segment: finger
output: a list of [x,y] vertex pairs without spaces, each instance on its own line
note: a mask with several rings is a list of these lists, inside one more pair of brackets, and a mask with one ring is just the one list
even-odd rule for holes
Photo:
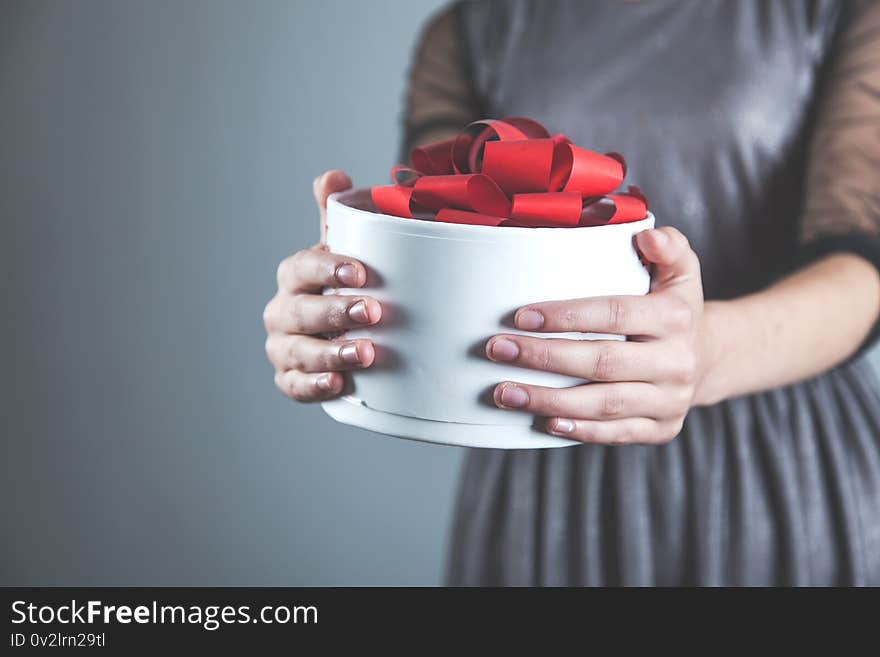
[[657,291],[673,285],[686,285],[701,289],[701,281],[699,260],[682,233],[674,228],[666,226],[661,228],[644,231],[636,235],[636,245],[646,260],[653,264],[651,292]]
[[545,417],[555,416],[593,420],[606,420],[636,417],[658,418],[666,415],[667,409],[659,389],[652,384],[640,383],[589,384],[568,388],[554,388],[510,382],[502,382],[495,387],[493,396],[497,406],[502,409],[525,411]]
[[302,250],[283,260],[279,265],[277,272],[278,289],[294,294],[301,292],[318,292],[324,288],[360,288],[366,283],[367,275],[364,265],[356,260],[329,252],[321,245]]
[[264,319],[268,331],[292,334],[316,334],[333,332],[375,324],[381,317],[382,312],[379,302],[372,298],[341,295],[329,295],[299,294],[301,295],[275,297],[269,304]]
[[321,239],[320,241],[323,245],[326,241],[326,205],[328,196],[335,192],[344,191],[352,187],[352,181],[344,172],[337,170],[329,170],[318,176],[313,182],[313,193],[320,212],[320,223]]
[[638,296],[621,295],[543,302],[521,307],[514,316],[515,326],[522,330],[540,332],[590,332],[632,336],[655,337],[672,334],[681,329],[682,325],[690,321],[688,307],[677,297],[656,295]]
[[659,444],[668,442],[678,433],[667,430],[664,424],[648,418],[633,418],[609,421],[575,420],[567,418],[548,418],[546,426],[548,433],[586,443],[593,443],[609,445],[648,444]]
[[326,400],[337,396],[342,392],[344,385],[344,377],[340,372],[310,373],[304,373],[294,370],[289,370],[282,372],[276,372],[275,379],[275,384],[283,394],[291,399],[302,402],[310,402]]
[[486,351],[487,357],[495,362],[511,364],[526,368],[551,372],[602,382],[637,381],[651,382],[662,381],[686,381],[691,364],[687,358],[651,342],[629,342],[613,340],[578,340],[542,338],[521,335],[505,334],[493,337],[487,342]]
[[333,341],[302,335],[288,335],[273,333],[266,339],[266,351],[270,361],[277,370],[283,371],[293,369],[309,373],[318,373],[330,371],[342,371],[369,367],[375,361],[375,350],[372,343],[364,339],[339,341]]

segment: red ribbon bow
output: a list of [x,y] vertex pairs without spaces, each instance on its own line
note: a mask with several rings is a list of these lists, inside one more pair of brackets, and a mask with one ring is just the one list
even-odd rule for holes
[[592,226],[636,221],[646,218],[648,203],[637,187],[630,186],[627,192],[610,193],[622,183],[627,165],[618,153],[599,154],[576,146],[564,135],[551,136],[543,126],[531,119],[515,117],[501,120],[487,119],[471,123],[457,137],[415,148],[411,153],[412,168],[397,164],[391,171],[393,185],[372,187],[372,200],[380,212],[406,218],[430,219],[443,222],[499,226],[542,227]]

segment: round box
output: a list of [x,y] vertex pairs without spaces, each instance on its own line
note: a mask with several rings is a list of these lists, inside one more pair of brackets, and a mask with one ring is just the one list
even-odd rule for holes
[[[495,363],[485,357],[485,343],[497,333],[526,333],[513,328],[512,316],[520,306],[541,301],[611,295],[643,295],[649,291],[650,278],[633,245],[633,235],[654,225],[653,215],[634,223],[578,228],[528,228],[464,225],[400,218],[376,213],[367,189],[331,195],[327,208],[327,243],[332,252],[356,258],[368,268],[366,288],[331,290],[327,293],[371,295],[383,305],[383,319],[373,327],[348,331],[347,337],[372,339],[377,354],[373,367],[352,373],[353,389],[345,396],[322,404],[326,412],[339,421],[394,436],[463,446],[518,449],[552,447],[575,444],[537,429],[532,414],[498,409],[491,399],[494,385],[505,380],[565,388],[585,382],[581,379]],[[532,335],[581,339],[624,339],[620,336],[576,333],[543,334]]]

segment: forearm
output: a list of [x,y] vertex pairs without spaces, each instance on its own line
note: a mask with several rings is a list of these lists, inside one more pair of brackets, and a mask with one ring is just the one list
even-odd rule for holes
[[725,399],[782,386],[817,375],[842,362],[856,351],[871,329],[880,311],[880,278],[874,266],[859,256],[836,253],[796,272],[763,291],[727,301],[710,301],[705,304],[703,319],[703,372],[694,405],[706,405]]

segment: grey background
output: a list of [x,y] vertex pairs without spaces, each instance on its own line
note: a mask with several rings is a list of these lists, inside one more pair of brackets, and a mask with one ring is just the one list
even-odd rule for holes
[[0,279],[3,287],[0,494],[0,584],[65,585],[234,585],[432,584],[441,582],[450,513],[461,450],[385,438],[334,423],[319,408],[296,405],[277,394],[263,349],[262,308],[273,292],[275,266],[283,256],[318,240],[310,182],[321,170],[339,166],[363,186],[381,181],[396,156],[404,76],[419,27],[440,0],[348,2],[90,1],[0,2]]
[[313,176],[330,167],[344,168],[361,186],[381,181],[398,150],[398,125],[405,71],[419,26],[441,0],[377,1],[70,1],[0,0],[0,272],[4,311],[0,313],[2,450],[0,466],[0,584],[65,585],[229,585],[439,584],[460,450],[386,438],[335,424],[320,409],[287,403],[275,390],[263,350],[262,307],[273,292],[274,270],[281,257],[317,240],[317,222],[310,191]]

